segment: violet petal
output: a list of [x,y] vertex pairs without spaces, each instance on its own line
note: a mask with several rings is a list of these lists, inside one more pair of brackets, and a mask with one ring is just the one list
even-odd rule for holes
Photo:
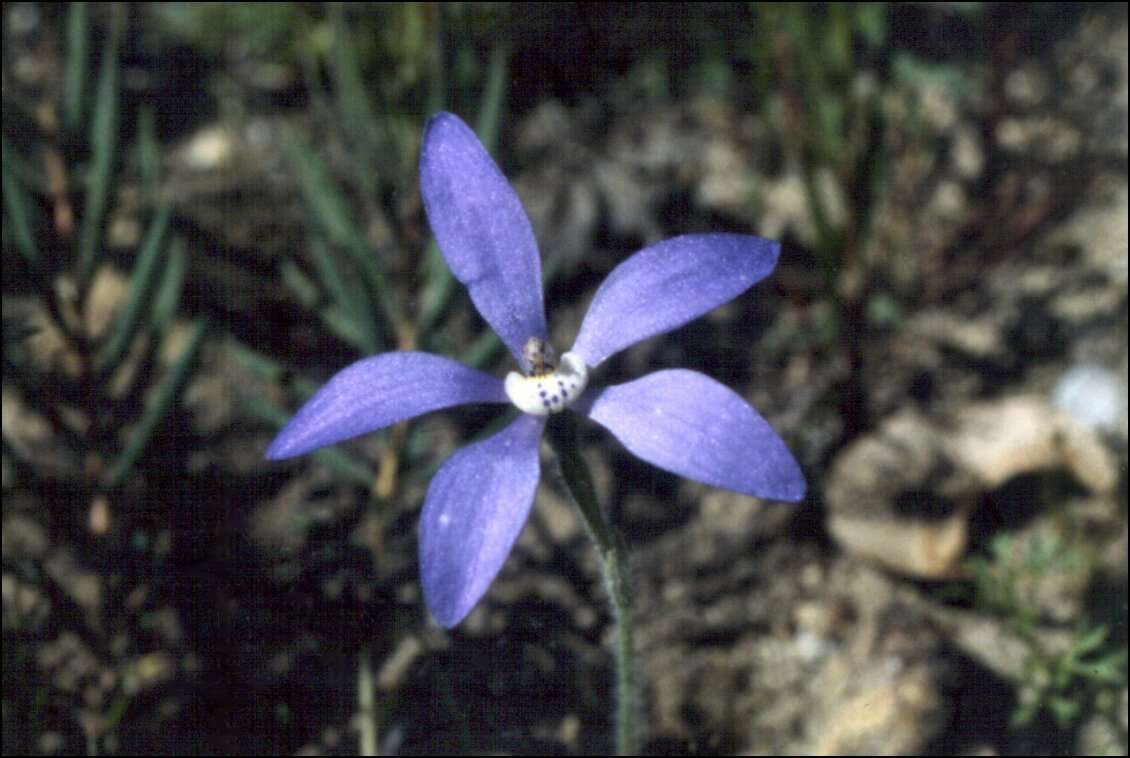
[[617,265],[600,286],[584,319],[572,350],[582,356],[590,367],[594,367],[613,354],[644,339],[670,331],[727,302],[770,273],[776,265],[780,247],[778,243],[753,236],[730,234],[681,235],[647,247]]
[[539,478],[539,441],[545,420],[523,414],[503,430],[491,437],[461,449],[450,457],[437,472],[429,486],[421,518],[419,544],[423,593],[427,606],[440,624],[449,629],[459,623],[483,596],[506,560],[529,514]]
[[472,131],[463,121],[448,112],[432,116],[425,129],[420,161],[421,190],[427,215],[436,240],[454,276],[466,286],[476,307],[526,370],[522,349],[529,337],[546,338],[540,262],[536,241],[528,217],[503,174]]
[[711,378],[694,371],[677,369],[655,372],[628,383],[608,387],[577,408],[611,431],[633,454],[661,468],[707,484],[766,499],[796,502],[804,498],[806,484],[797,462],[771,426],[736,393]]
[[309,399],[276,437],[267,450],[267,459],[281,459],[303,454],[315,449],[361,435],[431,411],[458,405],[476,403],[508,403],[501,380],[445,358],[422,352],[391,352],[360,360],[337,373]]

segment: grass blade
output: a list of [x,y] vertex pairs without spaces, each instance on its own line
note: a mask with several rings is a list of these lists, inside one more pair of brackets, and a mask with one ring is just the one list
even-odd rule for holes
[[160,165],[160,146],[156,134],[155,116],[152,107],[145,106],[140,109],[138,126],[139,132],[139,159],[143,199],[151,207],[158,205],[159,197]]
[[[357,265],[363,280],[376,298],[368,313],[358,315],[373,324],[374,336],[380,334],[379,326],[382,321],[388,326],[387,333],[396,333],[391,326],[400,322],[399,309],[394,294],[387,284],[376,253],[371,248],[354,219],[347,200],[332,180],[323,162],[296,134],[285,145],[288,158],[295,167],[305,201],[317,222],[331,243],[346,250]],[[379,339],[372,342],[380,349]]]
[[276,360],[233,339],[229,339],[227,347],[235,359],[253,373],[268,380],[281,383],[285,383],[303,400],[314,394],[318,387],[316,383],[306,378],[296,375],[292,376],[289,368],[282,365]]
[[1077,638],[1073,643],[1071,653],[1077,658],[1081,658],[1101,647],[1106,640],[1108,635],[1108,628],[1104,625],[1098,625],[1089,632]]
[[183,238],[175,237],[170,244],[167,263],[154,299],[153,316],[153,324],[155,333],[165,336],[175,317],[180,302],[186,270],[186,250],[187,244]]
[[171,207],[167,205],[161,208],[151,224],[141,245],[131,277],[126,301],[116,315],[108,338],[96,354],[95,367],[100,372],[106,372],[116,366],[136,333],[153,289],[159,260],[171,213]]
[[355,46],[345,16],[345,11],[341,2],[330,3],[329,13],[334,42],[331,48],[330,69],[344,126],[358,155],[360,170],[355,173],[362,189],[371,202],[378,199],[377,168],[380,164],[376,129],[378,121],[365,87]]
[[207,322],[203,319],[198,319],[193,322],[185,347],[158,387],[155,396],[144,412],[133,432],[126,447],[108,469],[103,481],[108,489],[116,488],[122,483],[145,448],[161,421],[165,417],[184,387],[207,330]]
[[284,284],[294,295],[302,306],[308,309],[314,309],[323,298],[317,285],[298,265],[293,259],[287,259],[281,264],[280,274]]
[[440,2],[416,7],[430,14],[432,25],[432,43],[430,47],[429,66],[429,84],[426,103],[428,115],[447,109],[448,96],[445,53],[446,49],[444,21],[445,5]]
[[479,109],[476,132],[483,145],[492,153],[496,151],[500,124],[504,106],[507,76],[509,68],[509,46],[499,43],[491,52],[486,81]]
[[346,200],[330,177],[326,166],[301,137],[293,132],[285,142],[284,148],[290,163],[294,166],[303,196],[307,206],[332,243],[344,247],[354,244],[361,234],[351,215]]
[[362,338],[362,352],[371,353],[379,352],[380,340],[376,330],[374,315],[374,308],[364,289],[357,286],[354,280],[343,276],[334,256],[319,234],[311,234],[309,237],[310,249],[320,280],[342,313],[354,322],[354,329]]
[[426,340],[442,315],[448,309],[455,291],[455,280],[434,239],[427,244],[422,263],[424,284],[418,318],[418,331]]
[[79,243],[79,272],[81,281],[88,282],[101,243],[103,224],[108,199],[111,174],[117,148],[118,104],[118,50],[124,10],[113,8],[110,27],[99,76],[95,106],[91,127],[92,158],[88,176],[86,198]]
[[64,128],[72,134],[78,131],[83,119],[84,91],[88,76],[88,4],[84,2],[75,2],[70,5],[67,18],[66,41],[67,48],[65,65],[63,106]]
[[9,151],[7,140],[3,140],[3,160],[0,168],[2,179],[3,208],[8,221],[4,228],[10,229],[17,249],[30,264],[37,264],[40,258],[34,235],[27,194],[24,187],[12,171],[8,155]]
[[335,304],[331,304],[319,310],[318,314],[322,322],[330,332],[362,354],[367,355],[378,351],[373,349],[369,333],[360,326],[358,320]]
[[487,370],[496,363],[504,348],[503,343],[493,330],[487,329],[482,332],[461,355],[460,360],[467,365],[480,370]]
[[379,339],[373,330],[369,329],[370,323],[364,316],[359,317],[338,302],[326,302],[318,285],[291,260],[286,260],[282,266],[281,273],[284,283],[294,294],[302,305],[309,310],[316,312],[323,323],[330,332],[359,352],[366,354],[379,352]]

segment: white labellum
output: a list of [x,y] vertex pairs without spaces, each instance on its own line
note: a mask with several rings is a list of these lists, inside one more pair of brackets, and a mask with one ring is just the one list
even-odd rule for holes
[[588,371],[584,361],[576,353],[568,352],[561,356],[560,365],[549,372],[525,376],[517,372],[510,372],[506,377],[504,386],[507,396],[518,409],[530,415],[543,416],[559,412],[573,403],[581,394],[587,385]]

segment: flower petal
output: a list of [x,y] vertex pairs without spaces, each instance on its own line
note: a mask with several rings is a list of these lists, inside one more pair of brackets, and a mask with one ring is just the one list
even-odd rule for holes
[[687,478],[761,498],[794,502],[804,499],[805,482],[797,462],[771,426],[737,394],[715,380],[697,372],[680,369],[655,372],[635,381],[606,388],[592,399],[586,414],[609,430],[635,455],[657,466]]
[[581,326],[573,351],[582,355],[590,367],[594,367],[613,354],[644,339],[670,331],[727,302],[770,273],[776,265],[780,247],[778,243],[753,236],[730,234],[681,235],[645,248],[618,265],[599,288]]
[[487,439],[466,447],[452,455],[437,472],[429,486],[421,519],[419,543],[423,593],[427,605],[439,623],[448,628],[455,626],[467,615],[484,594],[504,563],[528,516],[539,478],[539,441],[545,420],[523,414],[502,431]]
[[509,348],[524,369],[528,368],[521,353],[528,337],[547,338],[542,292],[541,269],[536,241],[527,216],[511,186],[470,128],[463,121],[448,112],[432,116],[425,129],[421,157],[421,189],[426,212],[437,242],[455,276],[466,286],[477,309]]
[[501,380],[442,357],[418,352],[391,352],[357,361],[336,374],[308,400],[277,436],[267,450],[267,459],[281,459],[303,454],[315,449],[373,431],[434,410],[470,403],[508,403]]

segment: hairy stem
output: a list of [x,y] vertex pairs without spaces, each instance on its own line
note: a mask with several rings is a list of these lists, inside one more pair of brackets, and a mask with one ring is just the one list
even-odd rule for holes
[[619,755],[637,755],[635,722],[637,685],[635,670],[635,654],[627,548],[622,538],[610,524],[598,503],[590,472],[579,450],[575,418],[570,412],[554,415],[548,426],[550,441],[555,450],[566,486],[580,513],[587,530],[597,547],[616,631],[616,750]]

